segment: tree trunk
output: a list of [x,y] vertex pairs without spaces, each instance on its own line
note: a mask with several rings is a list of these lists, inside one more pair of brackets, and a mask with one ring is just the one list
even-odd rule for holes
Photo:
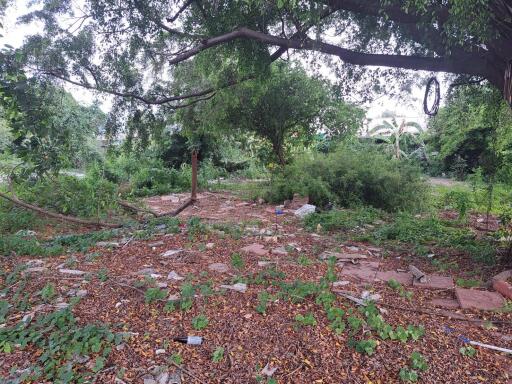
[[191,200],[196,202],[197,198],[197,180],[198,160],[198,151],[193,149],[192,154],[192,161],[191,159],[192,166],[192,170],[191,191]]

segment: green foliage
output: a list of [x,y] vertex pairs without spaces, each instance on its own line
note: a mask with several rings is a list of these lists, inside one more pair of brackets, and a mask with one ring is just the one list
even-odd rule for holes
[[258,313],[263,314],[265,314],[267,310],[269,299],[270,301],[270,295],[267,291],[263,291],[259,293],[258,294],[258,304],[255,309]]
[[419,378],[418,374],[416,371],[408,369],[409,368],[402,368],[399,373],[399,376],[402,381],[407,382],[417,382]]
[[224,348],[222,347],[217,347],[213,353],[212,356],[212,360],[214,363],[218,363],[222,361],[224,358]]
[[107,281],[109,277],[108,274],[108,269],[104,268],[101,268],[97,273],[97,278],[102,282],[103,282]]
[[464,346],[459,349],[460,354],[467,357],[472,357],[476,356],[477,350],[473,347],[469,345],[468,346]]
[[316,326],[317,322],[313,314],[314,313],[308,312],[310,313],[304,314],[306,315],[298,314],[295,316],[295,320],[299,325],[304,326]]
[[472,288],[481,286],[482,282],[480,280],[470,279],[457,278],[456,281],[456,285],[460,287],[467,288]]
[[240,253],[233,253],[231,256],[231,265],[236,269],[240,270],[244,268],[245,264],[245,263]]
[[201,314],[193,318],[191,323],[193,328],[196,330],[201,330],[207,327],[209,322],[208,318],[205,315]]
[[[93,373],[102,369],[105,360],[109,355],[114,344],[119,344],[122,340],[122,335],[113,333],[105,326],[101,324],[87,324],[82,326],[78,325],[70,310],[66,310],[40,315],[28,325],[22,322],[10,327],[0,328],[0,347],[6,354],[18,349],[29,349],[36,348],[42,350],[43,354],[37,359],[37,363],[26,372],[21,380],[60,382],[82,382],[86,379],[91,378]],[[78,363],[74,356],[91,356],[96,356],[95,364],[89,372],[87,365]]]
[[366,354],[370,356],[374,354],[377,343],[375,340],[371,339],[366,339],[368,340],[361,340],[356,343],[355,346],[356,351],[362,354]]
[[164,289],[156,288],[148,288],[145,292],[144,296],[145,298],[145,303],[150,304],[157,301],[161,301],[165,299],[168,293],[168,291]]
[[400,295],[401,296],[406,298],[411,301],[413,294],[413,292],[411,291],[407,291],[399,282],[394,279],[390,279],[387,283],[389,287],[397,291]]
[[326,309],[326,312],[327,318],[330,322],[330,326],[329,326],[337,335],[342,334],[346,327],[346,324],[343,318],[346,312],[342,310],[343,309],[332,307]]
[[48,303],[49,302],[57,295],[56,290],[54,284],[50,283],[47,283],[42,289],[40,292],[41,297],[44,301]]
[[189,239],[194,239],[198,237],[198,236],[207,232],[207,226],[201,222],[201,218],[195,216],[191,216],[193,217],[190,217],[187,223],[187,230]]
[[304,220],[304,224],[308,230],[313,231],[317,229],[319,224],[323,230],[327,231],[336,230],[348,230],[363,226],[366,224],[370,224],[383,217],[383,212],[370,207],[360,207],[355,209],[333,210],[321,213],[314,213],[306,216]]
[[280,173],[275,175],[269,188],[266,200],[272,202],[281,202],[292,197],[294,193],[309,196],[310,201],[317,206],[324,207],[330,202],[345,207],[351,207],[364,205],[388,211],[408,210],[417,211],[425,208],[429,201],[428,196],[429,188],[422,179],[419,170],[408,162],[394,160],[376,150],[371,147],[355,148],[346,146],[327,154],[315,154],[310,157],[297,158],[294,163],[286,168]]
[[419,352],[415,351],[411,354],[411,367],[416,370],[424,371],[428,370],[428,365],[425,359]]
[[461,221],[465,220],[469,209],[472,207],[472,200],[469,192],[462,190],[453,190],[445,194],[445,203],[452,207],[458,212],[459,218]]
[[181,355],[178,353],[173,353],[172,355],[171,353],[170,360],[173,362],[178,365],[181,365],[183,363],[183,359]]
[[6,202],[2,199],[0,202],[0,234],[11,233],[15,233],[21,230],[34,230],[39,228],[42,222],[38,216],[34,213],[25,209],[20,208]]
[[0,236],[0,255],[9,256],[13,255],[46,256],[58,255],[63,253],[64,251],[63,247],[59,244],[51,243],[41,244],[38,240],[33,237],[28,237],[17,235],[6,235],[4,236]]

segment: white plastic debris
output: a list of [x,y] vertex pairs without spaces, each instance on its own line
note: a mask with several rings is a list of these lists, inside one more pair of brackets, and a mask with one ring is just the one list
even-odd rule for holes
[[301,218],[303,218],[309,214],[314,213],[316,209],[316,205],[306,204],[294,212],[295,216],[297,216]]

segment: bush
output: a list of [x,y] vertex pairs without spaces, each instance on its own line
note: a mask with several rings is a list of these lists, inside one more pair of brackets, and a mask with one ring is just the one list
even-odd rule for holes
[[64,175],[60,175],[56,177],[44,179],[34,182],[27,181],[16,186],[16,192],[21,199],[39,206],[47,208],[63,214],[85,217],[102,216],[110,209],[116,206],[116,200],[117,188],[115,184],[105,179],[100,178],[88,177],[81,179],[72,176]]
[[335,152],[327,154],[316,154],[311,157],[305,157],[298,159],[279,174],[274,176],[266,197],[269,202],[281,202],[292,197],[294,192],[310,196],[310,202],[321,207],[330,202],[338,204],[344,207],[351,207],[361,205],[368,205],[388,211],[397,211],[401,210],[416,211],[424,209],[428,203],[429,189],[422,177],[419,168],[406,161],[397,161],[371,147],[360,150],[349,148],[340,148]]
[[304,223],[307,229],[311,230],[315,230],[319,223],[325,231],[329,231],[338,229],[347,230],[362,226],[366,224],[370,224],[383,216],[384,213],[374,208],[368,207],[370,208],[360,208],[353,210],[334,210],[323,213],[315,213],[305,216]]

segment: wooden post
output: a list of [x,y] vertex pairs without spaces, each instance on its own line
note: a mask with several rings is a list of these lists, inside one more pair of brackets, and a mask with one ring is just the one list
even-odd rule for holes
[[196,150],[192,150],[192,160],[191,158],[192,166],[192,177],[191,184],[192,182],[191,189],[191,200],[196,202],[197,198],[197,171],[198,165],[197,160],[198,162],[197,154],[198,156],[198,151]]

